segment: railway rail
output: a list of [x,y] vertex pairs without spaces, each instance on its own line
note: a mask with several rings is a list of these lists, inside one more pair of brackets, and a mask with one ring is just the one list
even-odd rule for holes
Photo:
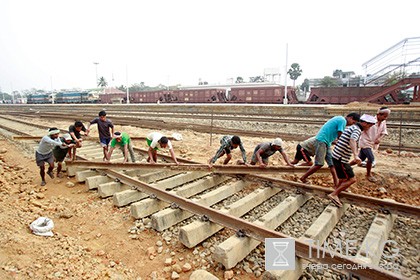
[[[190,223],[180,226],[180,240],[186,247],[194,247],[225,227],[235,230],[237,234],[217,245],[214,255],[215,260],[222,263],[227,268],[233,267],[267,238],[280,238],[291,237],[274,230],[291,217],[312,197],[324,199],[331,189],[280,179],[276,179],[254,174],[262,171],[258,168],[216,166],[214,170],[207,170],[206,166],[198,165],[194,162],[181,159],[186,165],[176,166],[169,164],[158,164],[154,166],[142,164],[120,164],[121,157],[115,159],[113,163],[96,162],[97,155],[102,153],[100,146],[95,143],[88,143],[78,151],[79,160],[67,163],[67,175],[75,175],[77,181],[86,183],[87,187],[92,190],[97,189],[100,198],[112,197],[116,207],[130,207],[131,214],[135,219],[150,217],[153,228],[159,231],[186,221]],[[348,193],[343,193],[343,201],[346,206],[342,209],[329,205],[307,230],[301,234],[303,238],[295,238],[297,263],[300,267],[306,261],[342,267],[344,271],[334,272],[350,276],[356,276],[362,279],[403,279],[402,275],[384,269],[378,266],[378,260],[370,257],[362,248],[357,251],[356,259],[338,253],[332,256],[325,247],[304,242],[303,237],[326,240],[340,219],[350,207],[366,207],[370,209],[379,210],[364,240],[374,246],[389,234],[390,227],[380,226],[387,222],[391,224],[396,215],[413,218],[418,221],[420,217],[420,207]],[[280,192],[284,192],[287,198],[279,202],[277,206],[254,222],[246,221],[240,217]],[[250,180],[258,185],[255,191],[246,193],[238,200],[219,209],[212,206],[247,188]],[[287,272],[265,272],[273,279],[287,279],[291,277]],[[8,131],[25,136],[30,136],[15,127]],[[31,127],[29,123],[19,122],[21,126],[26,126],[25,131]],[[291,172],[291,168],[283,168],[280,172]],[[379,237],[370,236],[379,229]],[[12,123],[1,127],[8,130]],[[136,149],[140,153],[146,154],[146,150]],[[170,157],[159,155],[168,161]],[[302,172],[304,170],[296,169],[292,172]],[[194,215],[201,218],[191,220]],[[316,230],[322,227],[322,234]],[[228,175],[216,175],[227,172]],[[268,226],[269,222],[275,225]],[[280,216],[285,216],[279,221]]]
[[[306,117],[302,116],[293,116],[285,114],[268,115],[254,114],[250,113],[245,115],[237,114],[222,114],[188,113],[164,113],[160,112],[156,113],[150,112],[145,113],[136,111],[125,110],[117,110],[108,110],[107,113],[114,118],[118,116],[141,119],[141,120],[145,120],[156,117],[160,118],[175,119],[182,118],[196,120],[208,120],[239,121],[275,123],[296,124],[321,125],[325,123],[331,116],[321,115],[311,115]],[[389,121],[387,125],[390,128],[415,129],[415,130],[420,129],[420,124],[414,123],[419,121],[412,118],[400,118],[396,117]],[[46,117],[50,116],[55,117],[64,117],[70,115],[62,110],[50,109],[43,112],[39,111],[30,113],[26,112],[12,111],[7,114],[28,117],[39,116]],[[81,118],[92,118],[96,116],[97,112],[93,110],[89,111],[84,110],[80,110],[76,114]],[[76,110],[72,109],[72,115],[74,115]]]
[[[179,129],[190,129],[198,132],[209,133],[229,134],[234,135],[239,135],[256,137],[275,138],[280,137],[284,140],[289,141],[302,141],[310,137],[306,134],[301,134],[264,131],[249,131],[241,129],[236,129],[217,126],[193,123],[177,122],[168,122],[161,120],[155,120],[139,118],[134,116],[125,117],[117,116],[113,116],[112,118],[114,122],[122,125],[126,125],[155,129],[157,126],[161,128],[170,130],[178,128]],[[395,144],[387,143],[386,142],[381,144],[380,149],[389,149],[401,151],[401,150],[419,153],[420,149],[419,145],[412,145],[404,143]],[[57,120],[64,120],[75,121],[74,112],[72,116],[68,113],[52,113],[42,114],[41,113],[34,115],[39,118]],[[0,118],[9,119],[15,119],[19,117],[33,118],[33,115],[20,114],[13,118],[2,116]],[[83,116],[78,115],[79,118],[92,118],[96,116],[93,114],[84,114]]]

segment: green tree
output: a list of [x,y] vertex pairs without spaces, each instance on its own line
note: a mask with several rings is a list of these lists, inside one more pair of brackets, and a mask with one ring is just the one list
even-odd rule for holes
[[293,87],[295,87],[295,82],[298,77],[301,76],[302,72],[301,68],[300,70],[300,65],[297,63],[292,63],[290,68],[287,73],[289,74],[291,80],[292,78],[293,82]]
[[305,92],[305,93],[309,91],[310,83],[309,84],[309,79],[307,79],[305,78],[303,83],[301,84],[300,89]]
[[338,86],[338,84],[335,78],[328,76],[326,76],[321,80],[320,85],[323,87],[333,87]]
[[98,86],[101,87],[105,88],[108,84],[103,76],[99,78],[98,82]]
[[123,85],[120,86],[116,88],[120,90],[126,92],[126,87]]
[[340,78],[341,78],[341,77],[343,73],[343,71],[339,69],[335,69],[337,70],[334,70],[333,75],[333,77]]
[[244,83],[244,79],[242,77],[238,76],[236,79],[235,83]]

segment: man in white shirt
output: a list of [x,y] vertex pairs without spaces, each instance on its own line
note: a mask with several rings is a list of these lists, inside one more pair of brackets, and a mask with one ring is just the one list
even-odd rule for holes
[[177,165],[179,164],[176,157],[170,140],[162,134],[158,132],[153,132],[149,134],[148,134],[146,138],[146,141],[149,148],[148,151],[148,157],[147,161],[152,164],[155,164],[157,161],[157,150],[160,148],[164,149],[168,148],[170,152],[172,158]]

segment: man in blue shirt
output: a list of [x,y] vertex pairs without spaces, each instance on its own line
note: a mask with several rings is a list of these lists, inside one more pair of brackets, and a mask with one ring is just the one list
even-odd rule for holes
[[315,145],[316,148],[315,153],[315,163],[300,179],[303,183],[307,183],[307,178],[311,175],[316,172],[324,165],[324,161],[326,161],[330,169],[334,182],[334,187],[338,187],[338,179],[333,163],[332,159],[331,146],[332,142],[339,138],[344,131],[347,126],[352,125],[359,121],[360,115],[356,113],[349,113],[345,118],[341,116],[336,116],[327,121],[321,128],[316,136]]

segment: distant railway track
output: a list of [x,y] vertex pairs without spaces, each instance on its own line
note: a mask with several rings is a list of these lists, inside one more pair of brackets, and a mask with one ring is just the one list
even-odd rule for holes
[[[194,123],[174,122],[159,120],[155,120],[148,118],[141,118],[133,115],[128,117],[114,115],[111,120],[121,125],[127,125],[139,127],[155,129],[157,126],[163,129],[190,129],[198,132],[207,133],[229,134],[234,135],[240,135],[254,137],[258,137],[273,138],[280,137],[284,140],[289,141],[302,141],[311,136],[306,134],[294,134],[277,132],[261,131],[249,131],[241,129],[237,129],[214,126]],[[59,113],[54,113],[39,113],[35,115],[21,114],[15,115],[15,117],[22,117],[31,118],[36,117],[57,120],[66,120],[73,121],[76,119],[89,119],[95,117],[95,115],[90,113],[81,115],[77,114],[75,118],[75,112],[71,114],[65,112]],[[420,147],[416,145],[383,143],[379,148],[383,149],[402,150],[412,152],[420,152]],[[324,122],[321,122],[317,125],[320,125]],[[6,116],[2,116],[3,118],[7,118]]]
[[[89,190],[96,190],[101,198],[112,197],[114,205],[118,207],[129,207],[132,216],[136,219],[150,218],[152,229],[163,232],[170,227],[179,227],[179,241],[189,248],[195,247],[220,231],[224,226],[237,232],[217,245],[212,255],[214,260],[221,263],[227,268],[233,267],[252,252],[266,238],[278,238],[291,237],[278,230],[287,220],[292,219],[313,201],[322,205],[320,214],[313,218],[304,230],[300,233],[301,237],[324,241],[334,237],[333,231],[338,225],[340,219],[353,209],[358,210],[358,217],[366,215],[370,211],[379,211],[370,221],[363,241],[373,247],[379,246],[383,236],[388,236],[395,219],[404,219],[411,216],[414,226],[419,225],[420,207],[348,193],[342,193],[342,201],[347,205],[340,209],[325,202],[326,195],[332,190],[325,188],[291,181],[260,176],[251,173],[242,178],[232,178],[228,176],[212,174],[203,170],[190,170],[188,166],[177,170],[166,170],[167,164],[153,166],[131,165],[120,164],[121,156],[115,159],[114,163],[108,164],[94,161],[102,156],[102,148],[96,143],[86,143],[78,153],[81,160],[67,166],[68,175],[75,176],[77,181],[84,182]],[[373,264],[369,264],[362,246],[353,254],[356,259],[337,253],[333,258],[322,246],[310,245],[295,236],[296,253],[299,263],[307,261],[344,267],[342,271],[333,271],[336,275],[357,276],[364,279],[401,279],[401,275],[381,268],[376,254],[372,256]],[[2,128],[21,135],[33,134],[33,126],[29,123],[5,118]],[[275,205],[259,215],[253,219],[245,218],[254,208],[258,209],[275,198]],[[322,254],[326,251],[325,257],[316,257],[318,252]],[[250,184],[254,185],[254,191],[248,191]],[[338,228],[343,231],[349,230],[342,225]],[[76,169],[85,166],[85,171]],[[183,160],[190,165],[196,163]],[[159,156],[167,160],[171,158],[164,156]],[[308,252],[314,256],[309,259]],[[397,218],[389,213],[401,216]],[[289,279],[287,275],[280,279]],[[226,167],[220,166],[220,171]],[[179,171],[187,172],[181,175]],[[44,129],[48,127],[37,126]]]
[[[304,114],[300,115],[276,114],[254,114],[250,112],[245,115],[244,114],[226,113],[216,113],[212,114],[206,113],[185,113],[179,112],[175,113],[153,112],[139,112],[139,109],[136,110],[125,108],[121,110],[110,109],[106,112],[114,118],[117,116],[144,119],[149,119],[154,117],[172,119],[178,118],[208,120],[241,121],[254,122],[279,123],[306,124],[311,125],[321,125],[327,121],[332,116],[320,115],[313,115],[305,116]],[[416,129],[420,129],[420,119],[416,120],[413,116],[406,118],[399,118],[391,115],[390,119],[387,124],[389,128]],[[68,115],[70,112],[66,112],[66,109],[58,108],[50,108],[46,109],[41,107],[40,110],[30,112],[10,111],[9,115],[20,115],[24,116],[33,115],[45,115],[49,114],[57,116],[64,115]],[[80,117],[92,117],[97,115],[97,110],[86,110],[86,108],[71,108],[71,114]],[[351,112],[351,109],[346,111],[347,112]]]

